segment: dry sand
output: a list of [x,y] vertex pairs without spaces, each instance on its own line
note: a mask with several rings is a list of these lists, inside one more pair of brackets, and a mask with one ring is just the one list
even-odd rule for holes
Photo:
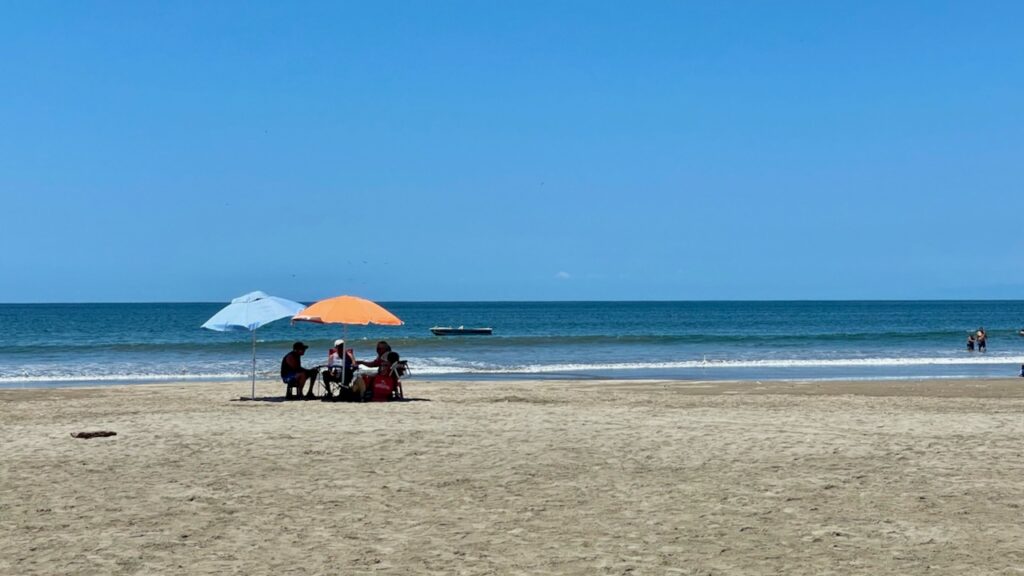
[[[422,400],[382,405],[237,400],[249,383],[0,391],[0,574],[792,574],[1016,574],[1024,572],[1024,458],[1024,380],[793,383],[593,382],[433,383],[412,380],[406,394]],[[117,437],[73,440],[70,432],[113,429]],[[257,394],[281,394],[280,386],[266,382]]]

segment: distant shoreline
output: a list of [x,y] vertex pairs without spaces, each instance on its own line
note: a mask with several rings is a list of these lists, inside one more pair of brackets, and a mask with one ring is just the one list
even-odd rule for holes
[[[868,377],[716,379],[644,378],[598,377],[586,376],[576,377],[557,374],[542,377],[517,375],[489,378],[470,374],[465,376],[435,377],[408,380],[410,386],[448,384],[491,386],[496,385],[546,385],[552,383],[576,386],[587,386],[596,388],[623,386],[627,387],[644,386],[654,383],[685,388],[691,386],[738,389],[760,386],[813,386],[830,389],[885,387],[892,390],[898,390],[910,385],[917,386],[923,383],[954,385],[958,383],[982,383],[1020,386],[1024,391],[1024,378],[1002,376],[982,377],[944,376],[934,377]],[[239,386],[251,387],[251,380],[236,377],[224,378],[178,378],[133,381],[128,379],[105,382],[92,381],[57,383],[44,382],[0,383],[0,393],[23,391],[72,389],[81,390],[111,390],[189,386],[219,388]],[[256,387],[274,390],[278,387],[283,397],[283,385],[276,379],[257,378]]]

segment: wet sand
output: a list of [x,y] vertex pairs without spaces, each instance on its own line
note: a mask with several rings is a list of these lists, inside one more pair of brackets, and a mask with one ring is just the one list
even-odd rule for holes
[[[241,401],[249,382],[0,391],[0,573],[5,574],[840,574],[1015,574],[1024,571],[1024,378],[1015,380],[786,383],[612,382],[407,382],[406,393],[417,401],[382,404],[279,402],[280,385],[265,381],[256,390],[265,400]],[[72,431],[116,430],[114,438],[74,439]]]

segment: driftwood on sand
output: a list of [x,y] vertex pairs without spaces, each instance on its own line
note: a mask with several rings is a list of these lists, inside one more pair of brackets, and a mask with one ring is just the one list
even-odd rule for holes
[[100,437],[116,436],[117,433],[113,431],[86,431],[82,432],[75,432],[71,433],[71,437],[85,439],[89,438]]

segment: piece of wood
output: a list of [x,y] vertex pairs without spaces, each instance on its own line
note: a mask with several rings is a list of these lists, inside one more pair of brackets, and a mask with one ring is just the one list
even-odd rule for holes
[[102,437],[115,436],[118,434],[113,431],[87,431],[83,432],[77,432],[71,433],[71,437],[85,439],[97,437]]

